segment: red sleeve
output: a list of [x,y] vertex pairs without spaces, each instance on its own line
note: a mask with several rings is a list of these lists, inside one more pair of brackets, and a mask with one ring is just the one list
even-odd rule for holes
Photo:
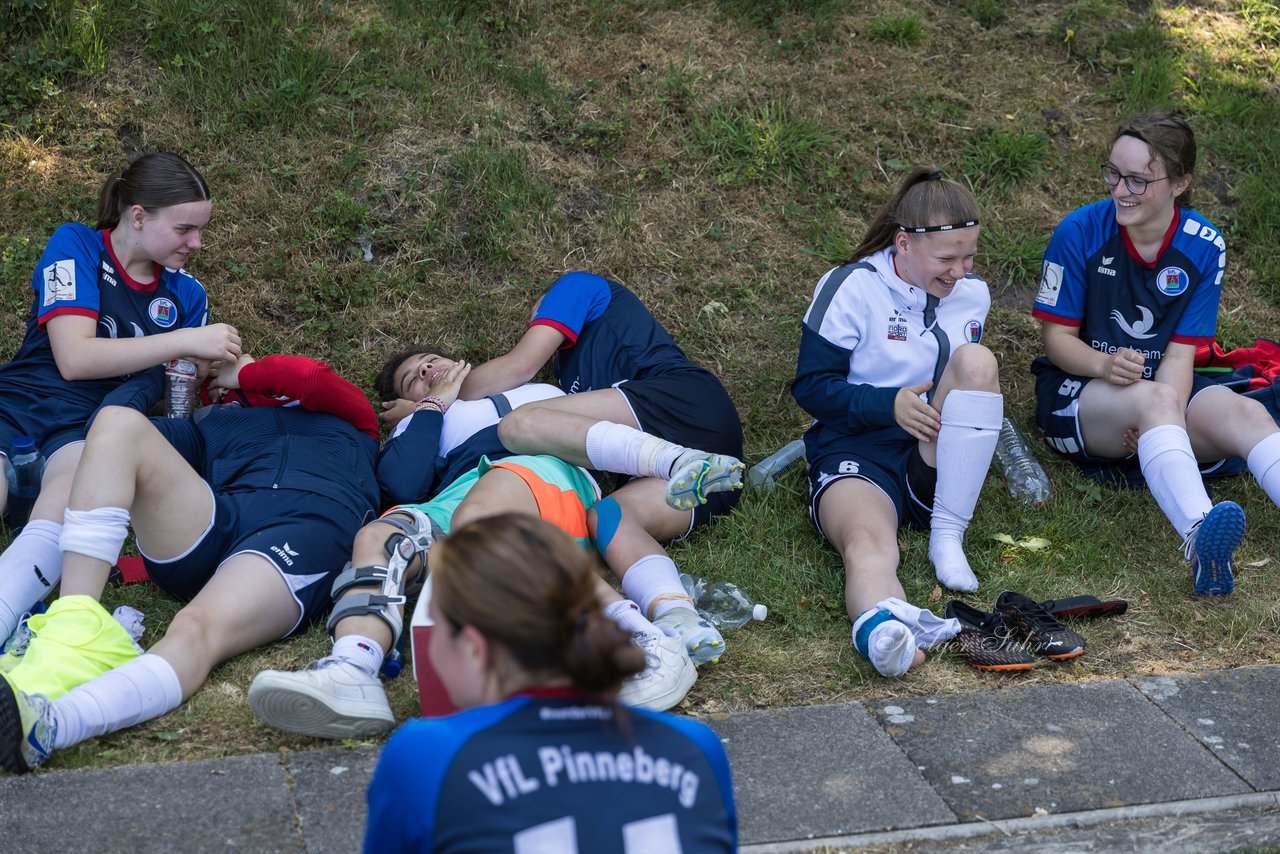
[[252,406],[280,405],[296,401],[304,409],[336,415],[349,423],[358,430],[376,439],[380,436],[377,418],[372,406],[362,390],[338,375],[326,364],[304,356],[272,355],[244,366],[239,373],[240,388]]

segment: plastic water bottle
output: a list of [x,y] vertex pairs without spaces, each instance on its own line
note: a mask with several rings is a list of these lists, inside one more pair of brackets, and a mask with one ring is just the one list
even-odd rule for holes
[[681,573],[680,577],[683,586],[693,600],[698,613],[718,628],[724,630],[738,628],[753,620],[764,621],[769,611],[765,605],[753,603],[745,593],[735,584],[725,581],[710,583],[704,578]]
[[1050,482],[1048,476],[1033,454],[1025,438],[1009,419],[1004,418],[996,446],[995,455],[1001,467],[1008,488],[1012,497],[1029,505],[1042,507],[1050,496]]
[[801,438],[788,443],[749,470],[748,481],[753,488],[773,489],[776,485],[776,478],[793,465],[805,458],[805,445]]
[[184,359],[175,359],[166,363],[166,400],[165,413],[168,418],[190,419],[195,408],[195,393],[197,370],[194,362]]
[[40,485],[45,461],[38,449],[34,438],[20,435],[13,440],[5,461],[5,473],[8,485],[7,514],[11,528],[19,527],[27,521],[40,490]]

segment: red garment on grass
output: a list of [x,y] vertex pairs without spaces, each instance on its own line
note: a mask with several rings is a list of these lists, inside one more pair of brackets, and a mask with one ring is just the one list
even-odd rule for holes
[[1216,341],[1197,347],[1193,367],[1233,368],[1250,367],[1254,368],[1254,376],[1250,381],[1249,390],[1270,387],[1275,379],[1280,378],[1280,343],[1266,339],[1258,339],[1252,347],[1237,348],[1230,351],[1224,351]]

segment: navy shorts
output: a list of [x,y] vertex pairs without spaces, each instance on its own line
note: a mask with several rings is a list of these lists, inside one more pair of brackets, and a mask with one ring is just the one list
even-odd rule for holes
[[[624,381],[617,386],[626,399],[641,430],[677,444],[710,452],[741,458],[743,454],[743,429],[736,408],[721,383],[710,373],[701,369],[667,371],[645,379]],[[693,526],[704,524],[731,511],[741,497],[741,490],[709,494],[707,503],[694,508]]]
[[811,522],[824,537],[819,521],[819,507],[827,489],[836,481],[849,477],[861,478],[880,488],[892,502],[896,510],[899,525],[921,530],[929,529],[936,479],[936,470],[925,462],[920,454],[917,440],[904,436],[904,431],[895,426],[868,431],[831,441],[829,431],[820,456],[809,459],[810,507]]
[[332,605],[331,593],[332,581],[351,556],[354,537],[365,520],[357,518],[344,505],[313,493],[284,489],[216,493],[213,519],[203,536],[182,556],[162,563],[143,555],[149,576],[163,590],[183,602],[193,599],[226,560],[239,553],[257,554],[274,564],[301,609],[301,617],[287,635],[328,614]]
[[[1036,403],[1036,421],[1048,446],[1077,466],[1083,474],[1099,482],[1141,487],[1145,483],[1136,453],[1120,459],[1090,455],[1086,451],[1079,416],[1080,392],[1094,378],[1070,374],[1059,369],[1043,356],[1032,362],[1031,370],[1035,379]],[[1201,475],[1210,477],[1227,476],[1240,473],[1244,467],[1242,460],[1234,457],[1201,464]],[[1193,375],[1192,400],[1201,391],[1219,384],[1199,375]]]
[[[12,389],[0,388],[0,451],[6,455],[13,440],[20,436],[30,436],[34,438],[41,453],[46,459],[51,458],[56,451],[65,446],[85,439],[86,426],[93,411],[70,411],[65,405],[55,411],[44,404],[56,404],[55,400],[42,401],[34,406],[29,394]],[[56,397],[56,392],[50,391],[50,398]]]

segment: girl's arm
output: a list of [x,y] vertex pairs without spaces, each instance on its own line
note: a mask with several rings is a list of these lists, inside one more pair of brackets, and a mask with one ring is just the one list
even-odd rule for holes
[[63,378],[69,381],[111,378],[144,370],[172,359],[191,356],[212,361],[234,362],[240,356],[240,336],[234,327],[222,323],[194,328],[184,328],[159,334],[119,339],[97,337],[97,318],[71,313],[52,317],[45,324],[55,361]]
[[508,391],[528,383],[551,358],[566,339],[564,335],[553,327],[545,325],[534,325],[529,328],[510,352],[475,367],[465,381],[459,397],[465,400],[473,400]]
[[1116,385],[1128,385],[1142,378],[1146,358],[1134,350],[1125,348],[1109,355],[1092,348],[1079,337],[1078,328],[1047,320],[1042,320],[1042,333],[1046,354],[1052,363],[1061,370],[1076,375],[1099,378]]
[[1194,358],[1196,349],[1195,345],[1171,342],[1167,345],[1154,379],[1171,386],[1177,391],[1182,409],[1185,409],[1190,397],[1193,381]]

